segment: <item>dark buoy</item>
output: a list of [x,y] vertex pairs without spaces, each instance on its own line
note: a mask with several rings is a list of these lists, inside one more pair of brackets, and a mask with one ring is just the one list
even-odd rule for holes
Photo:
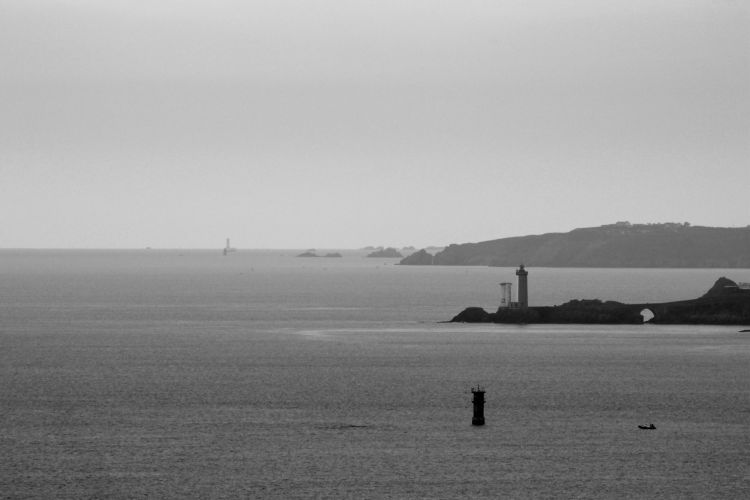
[[481,426],[485,424],[484,414],[485,392],[479,385],[475,388],[472,387],[471,391],[473,395],[473,412],[472,425]]

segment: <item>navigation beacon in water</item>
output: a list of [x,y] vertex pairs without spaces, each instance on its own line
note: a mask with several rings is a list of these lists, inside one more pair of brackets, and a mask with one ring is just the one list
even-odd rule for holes
[[477,385],[476,388],[472,387],[471,390],[473,397],[472,401],[473,405],[473,410],[472,425],[481,426],[485,424],[484,414],[485,392],[484,388]]

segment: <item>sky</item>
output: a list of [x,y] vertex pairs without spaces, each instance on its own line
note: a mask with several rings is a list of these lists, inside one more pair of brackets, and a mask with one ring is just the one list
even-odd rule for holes
[[237,248],[357,248],[369,245],[425,247],[568,230],[617,222],[684,222],[712,226],[748,226],[750,217],[750,3],[739,0],[204,0],[0,0],[0,248],[221,248],[228,236]]

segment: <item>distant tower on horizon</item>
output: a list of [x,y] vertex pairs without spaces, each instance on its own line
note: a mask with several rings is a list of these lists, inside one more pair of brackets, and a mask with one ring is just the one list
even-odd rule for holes
[[524,266],[522,263],[519,268],[516,272],[516,274],[518,277],[518,308],[528,308],[528,294],[527,281],[528,271],[526,271]]
[[230,238],[227,238],[226,241],[226,245],[224,249],[223,250],[223,254],[225,257],[228,253],[233,252],[236,250],[230,246]]

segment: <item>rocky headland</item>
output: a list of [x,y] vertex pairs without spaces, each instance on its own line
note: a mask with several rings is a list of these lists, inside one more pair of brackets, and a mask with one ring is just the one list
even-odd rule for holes
[[590,300],[572,300],[559,306],[552,306],[517,308],[500,308],[492,314],[479,307],[469,307],[454,317],[450,322],[483,323],[504,323],[533,324],[537,323],[558,324],[576,323],[581,324],[644,324],[644,317],[641,313],[647,309],[654,315],[647,323],[659,324],[750,325],[750,289],[742,288],[732,280],[722,277],[702,296],[696,299],[672,302],[628,304],[612,301]]
[[432,265],[434,260],[434,255],[430,254],[424,249],[422,249],[413,253],[405,258],[399,263],[402,265]]

